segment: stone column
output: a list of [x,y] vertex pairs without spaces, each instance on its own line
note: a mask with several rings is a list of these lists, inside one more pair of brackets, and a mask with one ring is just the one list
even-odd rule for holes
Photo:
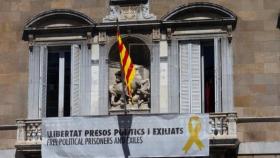
[[168,43],[167,43],[165,35],[162,35],[162,39],[160,42],[160,113],[168,113]]
[[24,121],[17,121],[17,143],[15,144],[23,144],[24,143],[26,139],[25,126],[26,126]]
[[98,93],[99,91],[98,102],[98,115],[108,115],[108,49],[106,43],[107,45],[107,36],[106,32],[99,32],[98,40],[99,46],[99,87]]
[[230,137],[237,138],[237,127],[236,123],[237,119],[237,114],[235,113],[229,113],[227,117],[228,117],[228,134]]
[[154,28],[152,32],[153,46],[153,50],[151,62],[151,113],[159,113],[160,111],[160,101],[159,97],[160,93],[160,82],[159,84],[160,78],[159,79],[160,71],[160,47],[159,49],[160,43],[160,29],[158,28]]
[[90,114],[93,115],[98,115],[99,113],[99,45],[97,36],[95,36],[93,42],[91,46],[91,110]]

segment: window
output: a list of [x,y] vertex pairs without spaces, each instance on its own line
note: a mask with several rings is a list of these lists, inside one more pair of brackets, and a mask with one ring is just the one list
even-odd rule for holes
[[[215,70],[219,72],[219,67],[215,67],[215,62],[220,64],[219,58],[220,54],[218,50],[221,48],[214,48],[220,45],[214,45],[214,39],[205,39],[201,40],[196,40],[180,41],[179,45],[180,63],[180,112],[191,113],[208,113],[218,111],[220,110],[220,106],[217,102],[216,108],[214,103],[219,101],[215,100],[215,91],[220,91],[219,90],[219,80],[215,80],[215,74]],[[220,95],[219,92],[216,95]],[[219,73],[216,74],[219,75]]]
[[69,116],[70,116],[70,97],[71,65],[71,49],[68,45],[63,47],[50,47],[48,48],[47,67],[47,85],[46,108],[46,117]]
[[70,10],[58,9],[60,10],[52,10],[41,13],[36,16],[27,23],[23,35],[23,39],[28,40],[30,45],[29,60],[29,72],[28,105],[28,118],[55,117],[60,117],[78,115],[88,115],[90,110],[90,79],[91,75],[90,71],[91,65],[91,52],[87,42],[87,35],[91,34],[88,29],[88,26],[94,25],[94,22],[89,18],[81,13]]
[[88,78],[89,70],[90,66],[90,55],[86,45],[81,44],[79,45],[77,44],[56,46],[52,46],[52,44],[47,44],[50,46],[46,46],[43,41],[43,43],[35,44],[35,45],[30,53],[30,63],[29,103],[38,109],[38,115],[41,117],[60,117],[64,116],[77,115],[81,114],[81,110],[86,107],[81,106],[82,103],[82,99],[81,95],[84,94],[84,104],[89,94],[83,93],[87,90],[85,85],[89,83],[84,80]]
[[[188,5],[182,5],[162,18],[163,19],[163,23],[167,28],[167,37],[171,42],[169,52],[169,91],[170,99],[169,104],[171,112],[190,113],[228,112],[233,110],[233,83],[232,78],[233,74],[232,69],[231,34],[231,30],[235,28],[237,17],[229,10],[221,6],[215,4],[203,2],[204,3],[191,3]],[[173,84],[177,82],[180,84]]]

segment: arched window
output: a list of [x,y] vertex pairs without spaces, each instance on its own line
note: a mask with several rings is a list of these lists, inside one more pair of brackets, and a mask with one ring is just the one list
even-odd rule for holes
[[28,114],[28,118],[53,117],[61,116],[80,115],[87,114],[90,106],[90,97],[88,88],[90,84],[90,47],[88,47],[88,35],[91,35],[91,27],[95,25],[95,22],[83,14],[72,10],[62,9],[56,9],[40,13],[25,24],[23,35],[23,39],[29,41],[30,46],[29,59],[29,81]]
[[85,36],[88,31],[91,31],[91,26],[95,26],[95,22],[87,16],[79,12],[67,9],[55,9],[51,10],[40,13],[29,20],[26,24],[24,28],[23,35],[23,40],[30,40],[30,38],[37,38],[37,42],[39,40],[45,40],[38,37],[50,37],[67,36]]
[[[179,104],[179,107],[174,107],[174,112],[187,113],[204,113],[227,111],[231,111],[233,107],[232,76],[232,66],[231,37],[231,32],[235,27],[237,18],[230,10],[218,5],[210,3],[191,3],[188,5],[182,5],[162,18],[163,22],[163,25],[169,29],[169,40],[171,40],[169,66],[169,80],[178,82],[178,85],[171,84],[169,88],[170,94],[178,94],[176,95],[171,95],[170,104],[175,105]],[[179,93],[175,93],[179,90]],[[177,67],[173,65],[178,65]]]
[[144,42],[138,38],[134,37],[124,37],[123,41],[128,51],[136,69],[136,73],[135,78],[132,85],[132,95],[130,98],[124,90],[123,92],[123,84],[121,81],[120,60],[118,47],[116,42],[111,48],[109,54],[109,112],[117,112],[124,111],[124,106],[126,105],[127,110],[132,111],[150,111],[150,79],[150,50],[148,46]]
[[199,2],[195,3],[191,3],[187,5],[182,5],[178,7],[164,16],[162,17],[163,23],[170,24],[175,24],[176,22],[181,24],[181,26],[184,25],[188,24],[188,26],[197,26],[201,27],[206,26],[218,26],[218,27],[230,25],[234,27],[235,29],[237,18],[237,16],[231,11],[219,5],[211,3],[203,2]]

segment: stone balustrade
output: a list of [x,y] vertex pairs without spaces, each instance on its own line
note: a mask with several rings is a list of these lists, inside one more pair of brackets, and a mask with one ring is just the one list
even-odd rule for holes
[[236,124],[237,118],[237,114],[235,113],[213,113],[209,115],[209,116],[210,139],[237,139],[237,128]]
[[[236,127],[237,115],[236,113],[213,113],[209,115],[209,119],[210,141],[210,145],[212,145],[221,140],[223,143],[221,144],[227,144],[226,141],[229,140],[237,140],[237,131]],[[18,149],[27,150],[25,149],[32,150],[36,145],[37,147],[36,149],[40,151],[40,146],[42,141],[41,132],[42,134],[41,122],[42,124],[41,119],[34,119],[30,120],[18,120],[17,123],[17,139],[16,146]]]
[[17,140],[16,145],[32,145],[41,144],[42,139],[41,134],[42,133],[41,124],[42,123],[41,119],[36,119],[31,120],[17,120]]

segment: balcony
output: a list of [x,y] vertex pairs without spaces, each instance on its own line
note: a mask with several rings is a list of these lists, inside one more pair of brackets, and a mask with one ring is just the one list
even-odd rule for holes
[[[236,124],[237,118],[237,114],[235,113],[213,113],[209,115],[210,139],[210,147],[214,149],[219,148],[228,149],[232,149],[236,148],[238,144],[237,137],[237,128]],[[18,151],[28,152],[29,154],[32,153],[39,153],[41,149],[41,143],[42,139],[41,135],[42,131],[41,126],[41,120],[39,119],[30,119],[28,120],[17,120],[17,138],[16,147]]]

